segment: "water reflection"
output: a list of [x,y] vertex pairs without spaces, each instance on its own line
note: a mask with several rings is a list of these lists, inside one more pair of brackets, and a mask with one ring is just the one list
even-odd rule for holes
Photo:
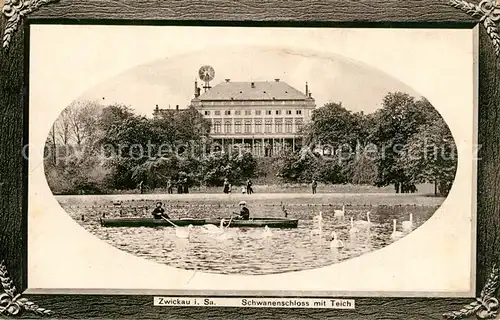
[[[381,210],[372,210],[370,225],[364,228],[354,224],[358,231],[352,232],[353,225],[351,221],[366,220],[366,210],[346,210],[346,219],[335,219],[331,213],[323,212],[321,220],[315,219],[319,212],[294,212],[301,221],[297,229],[229,228],[220,233],[212,227],[212,232],[203,226],[194,226],[189,231],[189,238],[179,238],[179,230],[173,227],[153,228],[102,228],[96,219],[88,219],[84,222],[78,221],[81,225],[93,234],[116,247],[129,253],[178,268],[225,274],[267,274],[306,270],[326,266],[359,256],[365,253],[379,249],[392,243],[393,219],[399,219],[399,230],[403,230],[401,222],[408,219],[408,208],[401,207],[399,211],[392,208],[388,213]],[[412,209],[413,214],[413,230],[426,221],[435,211],[436,207],[420,207],[419,210]],[[80,208],[66,208],[71,215],[78,216],[84,211]],[[343,246],[332,246],[333,232],[337,235],[337,240],[342,241]],[[87,209],[86,215],[101,215],[94,209]],[[181,231],[187,231],[187,227],[183,227]]]

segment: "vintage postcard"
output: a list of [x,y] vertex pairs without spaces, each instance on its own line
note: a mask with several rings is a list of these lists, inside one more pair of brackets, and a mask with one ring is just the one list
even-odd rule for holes
[[30,26],[28,228],[28,287],[32,292],[69,293],[152,293],[160,295],[211,295],[267,297],[292,296],[407,296],[466,297],[475,295],[477,104],[474,76],[476,29],[395,29],[148,26],[36,25]]

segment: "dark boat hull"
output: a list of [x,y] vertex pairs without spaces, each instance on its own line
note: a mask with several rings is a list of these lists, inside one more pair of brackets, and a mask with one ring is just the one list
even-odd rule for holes
[[[225,221],[224,226],[244,228],[256,228],[268,226],[270,228],[297,228],[298,224],[298,220],[294,219],[266,218],[256,218],[248,220],[230,220],[228,217]],[[108,219],[101,219],[101,225],[104,227],[172,227],[172,224],[167,221],[162,219],[144,218],[110,218]],[[190,225],[197,226],[208,224],[220,226],[221,219],[215,218],[213,219],[189,219],[169,220],[177,226],[186,226]]]
[[[101,219],[101,225],[105,227],[166,227],[170,227],[173,225],[167,221],[162,219],[146,218],[111,218],[107,219]],[[181,219],[179,220],[169,220],[173,223],[178,226],[199,225],[205,225],[205,219]]]

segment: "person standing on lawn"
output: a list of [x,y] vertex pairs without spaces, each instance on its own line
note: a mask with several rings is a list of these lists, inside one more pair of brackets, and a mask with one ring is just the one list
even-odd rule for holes
[[223,192],[227,194],[230,192],[230,186],[229,182],[227,178],[224,179],[223,188]]
[[168,179],[167,184],[167,190],[168,194],[172,194],[173,192],[173,188],[171,179]]
[[316,180],[314,179],[313,178],[311,185],[312,190],[312,194],[316,194],[317,184]]
[[177,191],[178,194],[182,194],[183,192],[183,188],[181,179],[179,179],[176,181]]
[[249,179],[248,179],[246,184],[247,194],[249,194],[249,195],[253,193],[252,185],[252,181]]

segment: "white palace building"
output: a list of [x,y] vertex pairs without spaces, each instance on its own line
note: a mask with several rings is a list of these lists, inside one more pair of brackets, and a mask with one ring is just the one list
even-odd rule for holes
[[296,135],[304,124],[310,121],[312,113],[316,106],[306,82],[304,93],[296,89],[279,79],[263,82],[235,82],[227,79],[211,88],[206,80],[203,94],[195,81],[195,95],[190,104],[211,122],[211,135],[216,143],[222,146],[224,150],[238,146],[243,146],[257,156],[271,157],[285,148],[299,149],[302,144],[302,139]]

